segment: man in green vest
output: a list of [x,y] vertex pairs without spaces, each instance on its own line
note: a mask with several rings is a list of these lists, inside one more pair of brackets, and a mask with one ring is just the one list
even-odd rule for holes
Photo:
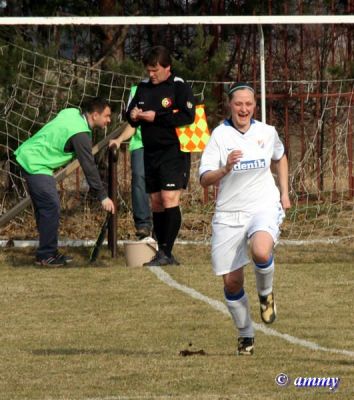
[[114,204],[105,191],[92,155],[92,128],[105,128],[111,121],[111,109],[109,103],[104,99],[97,97],[89,100],[83,107],[83,112],[75,108],[68,108],[60,111],[56,117],[45,125],[35,134],[18,147],[15,153],[16,159],[22,169],[34,207],[36,222],[39,233],[39,246],[36,252],[36,264],[40,266],[56,267],[66,265],[72,261],[71,257],[63,255],[58,252],[58,234],[60,210],[60,201],[56,186],[56,181],[53,174],[56,169],[64,166],[77,156],[89,186],[96,195],[105,211],[114,213]]

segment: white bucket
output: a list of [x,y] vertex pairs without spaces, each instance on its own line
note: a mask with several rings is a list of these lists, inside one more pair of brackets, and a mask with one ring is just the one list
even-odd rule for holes
[[154,240],[150,239],[149,241],[127,241],[123,243],[125,256],[126,266],[130,267],[134,267],[143,266],[144,263],[148,262],[155,256],[157,249],[157,244]]

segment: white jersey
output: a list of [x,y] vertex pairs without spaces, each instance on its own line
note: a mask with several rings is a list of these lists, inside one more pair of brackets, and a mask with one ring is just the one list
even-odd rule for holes
[[226,165],[228,154],[234,150],[241,150],[243,154],[242,158],[225,177],[221,178],[216,204],[216,212],[246,213],[254,214],[280,201],[280,194],[270,169],[271,160],[280,160],[284,154],[284,147],[274,127],[252,119],[249,130],[243,134],[233,127],[229,120],[225,120],[222,124],[215,128],[202,156],[199,171],[200,176],[209,171],[216,170]]

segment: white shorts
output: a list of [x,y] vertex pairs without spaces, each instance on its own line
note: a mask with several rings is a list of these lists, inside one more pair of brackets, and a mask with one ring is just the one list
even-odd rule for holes
[[256,231],[267,231],[273,238],[274,243],[277,242],[280,232],[280,227],[285,215],[280,203],[276,203],[274,207],[270,207],[253,215],[241,212],[215,212],[212,223],[212,260],[213,270],[216,275],[223,275],[229,273],[242,267],[250,262],[248,255],[248,240]]

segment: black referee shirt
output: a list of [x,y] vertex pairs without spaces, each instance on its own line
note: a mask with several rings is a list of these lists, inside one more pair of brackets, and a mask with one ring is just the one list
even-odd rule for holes
[[[145,80],[139,83],[137,90],[134,96],[128,106],[127,115],[127,119],[132,126],[141,126],[142,138],[144,147],[147,152],[152,152],[163,147],[179,143],[175,130],[176,127],[187,125],[193,123],[195,114],[195,100],[190,86],[180,78],[172,74],[167,80],[157,84],[152,84],[150,80]],[[145,111],[155,111],[156,115],[153,122],[139,121],[135,122],[130,119],[130,112],[135,106]]]

